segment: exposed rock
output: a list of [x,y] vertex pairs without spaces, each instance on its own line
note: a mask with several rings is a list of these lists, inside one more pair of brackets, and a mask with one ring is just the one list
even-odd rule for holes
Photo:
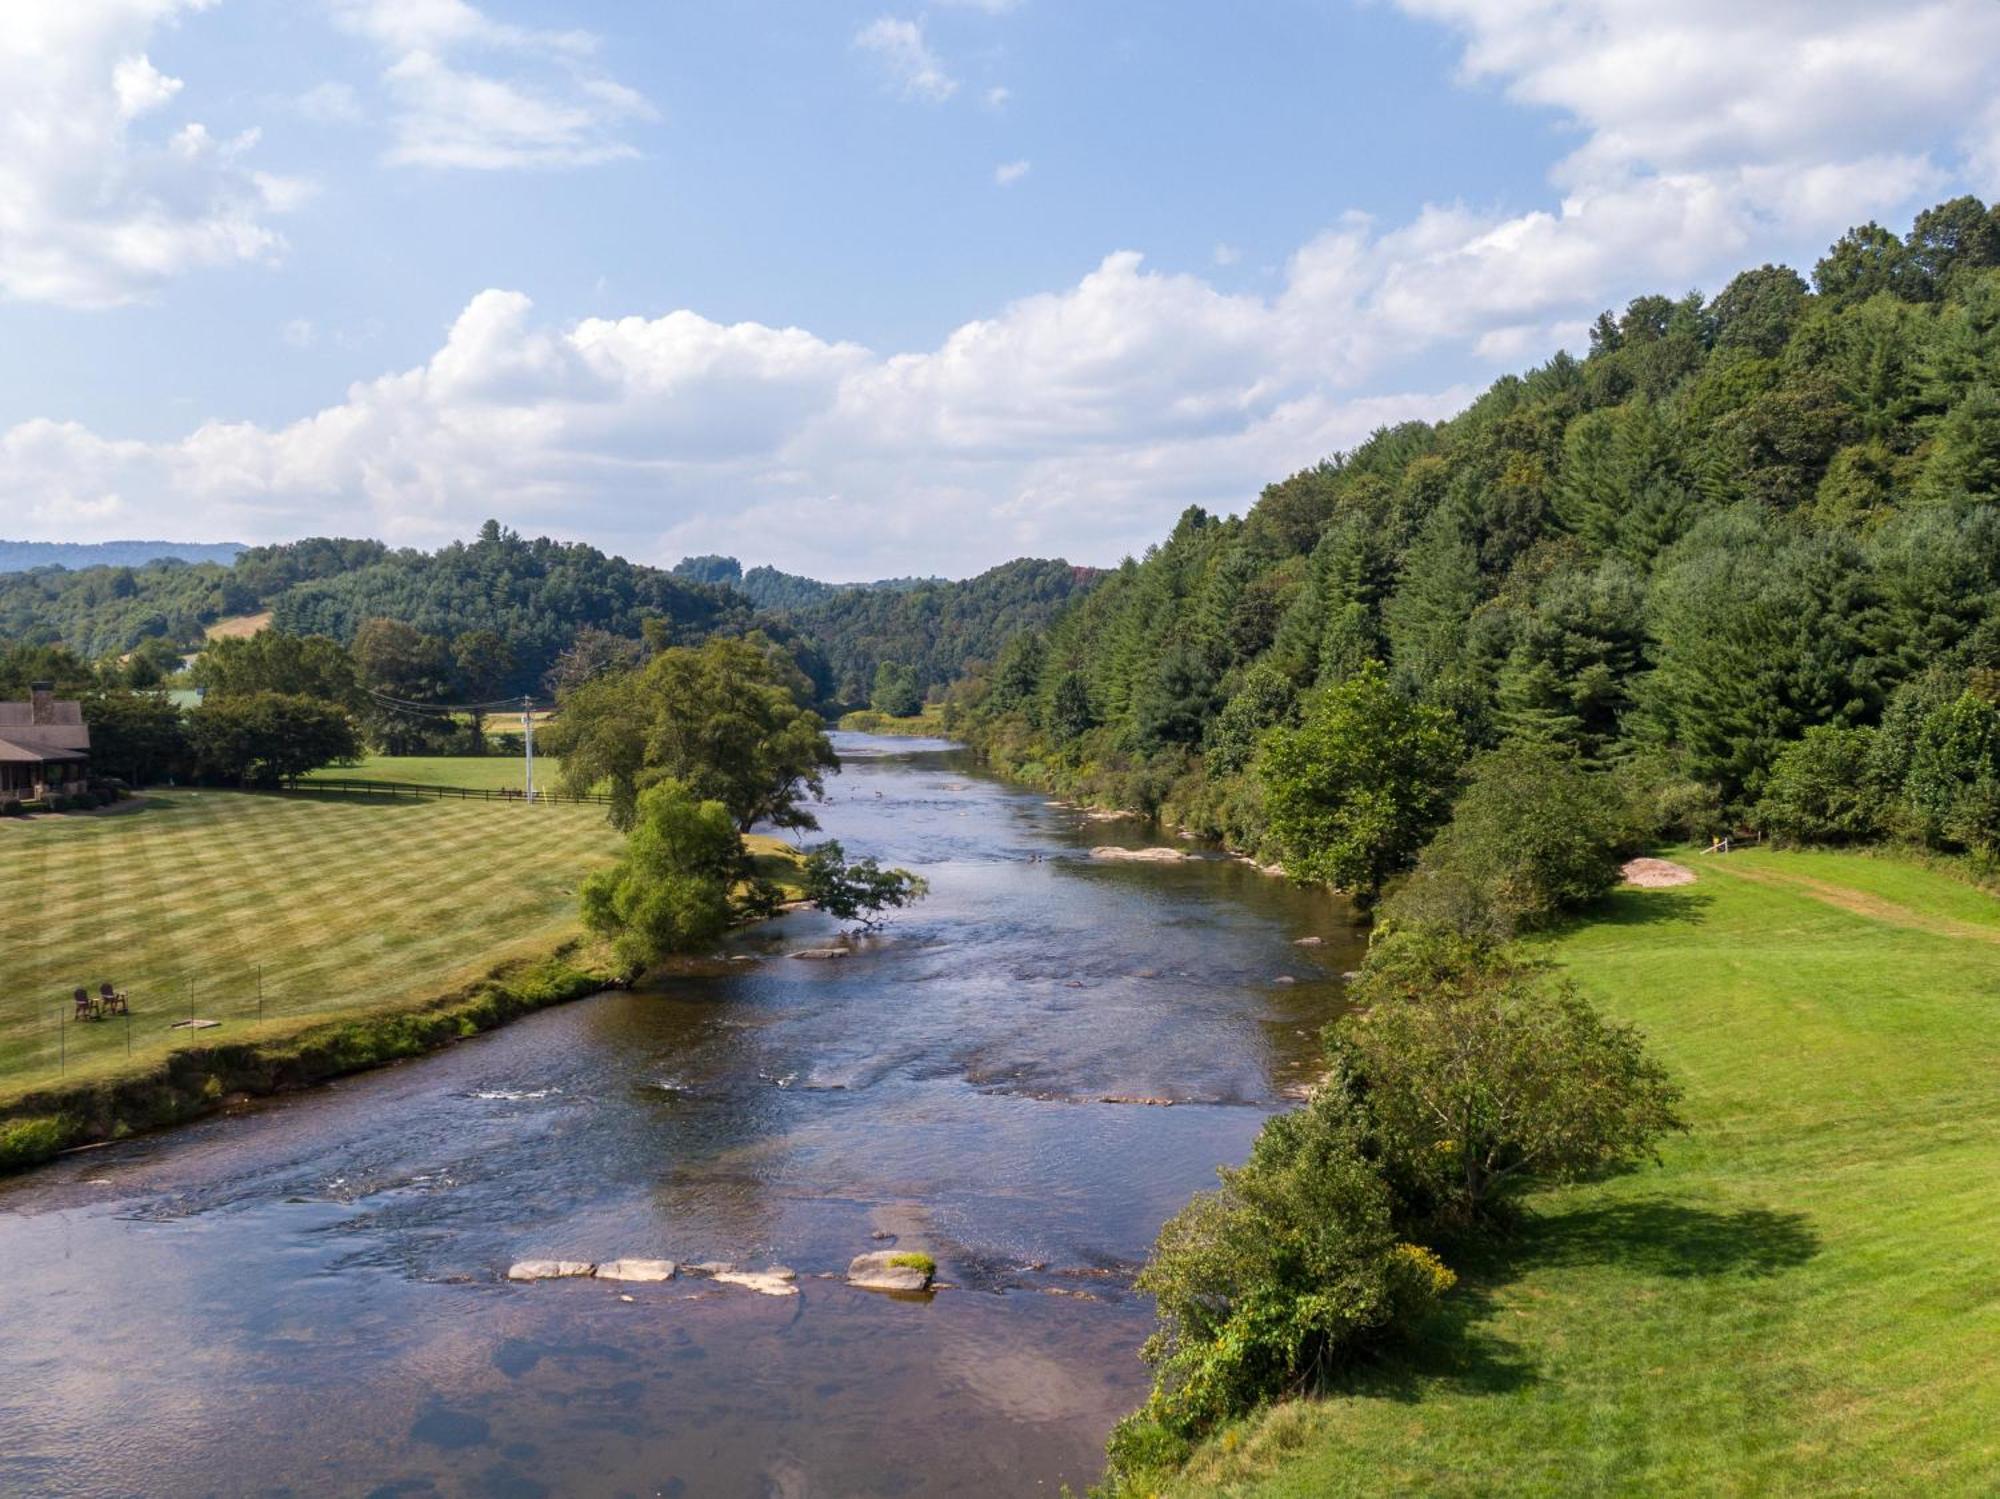
[[1293,945],[1310,948],[1316,948],[1324,945],[1324,938],[1315,935],[1295,939]]
[[1114,846],[1100,846],[1092,849],[1090,855],[1094,859],[1105,861],[1144,862],[1179,862],[1191,859],[1192,855],[1183,850],[1164,847],[1133,849]]
[[615,1281],[638,1282],[662,1282],[675,1278],[676,1266],[672,1260],[632,1258],[625,1258],[599,1264],[595,1271],[596,1278]]
[[511,1281],[526,1282],[550,1279],[587,1277],[592,1275],[596,1267],[592,1262],[557,1260],[527,1260],[512,1264],[506,1277]]
[[735,1272],[737,1268],[733,1262],[719,1261],[684,1263],[680,1269],[690,1275],[709,1277]]
[[1271,980],[1275,985],[1286,986],[1294,985],[1297,981],[1296,978],[1290,975],[1280,975]]
[[798,1294],[795,1271],[781,1266],[772,1266],[761,1272],[743,1271],[730,1269],[716,1272],[712,1277],[719,1283],[737,1286],[768,1296],[794,1296]]
[[873,1251],[856,1256],[850,1264],[847,1274],[848,1283],[858,1288],[892,1292],[923,1292],[931,1287],[935,1271],[913,1263],[895,1263],[898,1259],[911,1260],[915,1256],[888,1251]]
[[808,960],[828,960],[843,959],[850,956],[850,949],[842,947],[824,947],[798,950],[789,954],[793,959]]
[[1171,1098],[1152,1096],[1104,1095],[1097,1101],[1108,1104],[1150,1106],[1161,1107],[1172,1107],[1175,1101]]

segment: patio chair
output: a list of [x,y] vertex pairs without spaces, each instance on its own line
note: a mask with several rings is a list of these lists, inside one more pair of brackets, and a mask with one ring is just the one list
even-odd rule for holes
[[100,984],[99,999],[103,1014],[118,1014],[129,1013],[126,997],[123,991],[116,990],[109,981]]
[[75,1007],[74,1020],[97,1019],[98,1009],[98,1001],[93,998],[85,988],[77,987],[73,993]]

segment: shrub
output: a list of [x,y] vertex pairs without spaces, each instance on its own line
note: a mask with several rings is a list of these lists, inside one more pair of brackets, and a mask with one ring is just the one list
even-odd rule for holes
[[927,1276],[933,1276],[936,1271],[936,1260],[929,1254],[916,1251],[907,1251],[892,1255],[889,1261],[890,1266],[914,1269]]
[[0,803],[0,816],[17,817],[22,817],[26,815],[26,810],[21,800],[9,800]]
[[1992,854],[2000,844],[2000,711],[1969,690],[1925,716],[1914,737],[1907,774],[1903,783],[1904,798],[1925,840],[1934,844]]
[[1299,1110],[1268,1121],[1243,1168],[1221,1170],[1221,1189],[1199,1195],[1165,1225],[1137,1287],[1155,1298],[1160,1325],[1143,1350],[1157,1371],[1152,1395],[1142,1413],[1113,1436],[1113,1467],[1152,1465],[1178,1441],[1197,1437],[1217,1423],[1288,1391],[1318,1387],[1398,1330],[1415,1323],[1451,1283],[1451,1273],[1428,1254],[1404,1243],[1397,1229],[1395,1199],[1366,1150],[1366,1124],[1341,1091],[1329,1089]]
[[1469,786],[1454,806],[1451,821],[1423,853],[1414,877],[1390,902],[1385,914],[1395,924],[1435,926],[1469,935],[1504,936],[1601,899],[1619,880],[1620,853],[1627,831],[1623,805],[1609,779],[1558,748],[1518,740],[1482,757],[1472,766]]
[[1353,992],[1364,1008],[1338,1021],[1329,1044],[1339,1088],[1363,1105],[1374,1129],[1373,1143],[1411,1212],[1456,1224],[1476,1222],[1531,1185],[1571,1179],[1630,1164],[1650,1152],[1664,1133],[1686,1128],[1677,1111],[1679,1090],[1646,1051],[1635,1027],[1605,1019],[1570,983],[1497,948],[1446,938],[1393,934],[1373,954]]
[[37,1116],[0,1122],[0,1170],[28,1166],[48,1159],[60,1151],[72,1136],[69,1122],[58,1116]]
[[1803,738],[1782,750],[1773,762],[1757,812],[1761,825],[1776,838],[1787,843],[1844,843],[1874,837],[1880,830],[1880,811],[1884,797],[1871,772],[1878,736],[1874,729],[1820,725],[1807,730]]

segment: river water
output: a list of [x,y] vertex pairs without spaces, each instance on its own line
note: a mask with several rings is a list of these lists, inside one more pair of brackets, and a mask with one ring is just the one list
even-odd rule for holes
[[[1108,1427],[1143,1397],[1149,1306],[1129,1285],[1161,1221],[1247,1149],[1263,1117],[1311,1078],[1318,1027],[1334,1012],[1358,943],[1342,907],[1220,858],[1168,865],[1090,861],[1092,844],[1149,841],[983,776],[947,745],[838,735],[844,767],[821,814],[827,835],[928,876],[932,897],[840,962],[788,959],[835,930],[806,912],[734,938],[726,961],[540,1014],[432,1057],[65,1161],[0,1185],[0,1493],[43,1495],[983,1495],[1049,1493],[1095,1480]],[[623,1256],[792,1266],[801,1294],[781,1299],[686,1277],[663,1285],[504,1281],[513,1260]],[[927,1300],[882,1297],[823,1276],[880,1247],[928,1248],[946,1287]]]

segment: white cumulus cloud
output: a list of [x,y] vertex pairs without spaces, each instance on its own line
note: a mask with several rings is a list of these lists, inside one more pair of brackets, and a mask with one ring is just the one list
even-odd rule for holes
[[108,306],[134,300],[188,270],[272,259],[284,246],[271,221],[302,196],[302,185],[253,169],[248,157],[255,135],[219,143],[198,121],[173,122],[184,86],[152,63],[147,46],[161,30],[210,5],[207,0],[11,0],[0,20],[0,297],[84,307]]

